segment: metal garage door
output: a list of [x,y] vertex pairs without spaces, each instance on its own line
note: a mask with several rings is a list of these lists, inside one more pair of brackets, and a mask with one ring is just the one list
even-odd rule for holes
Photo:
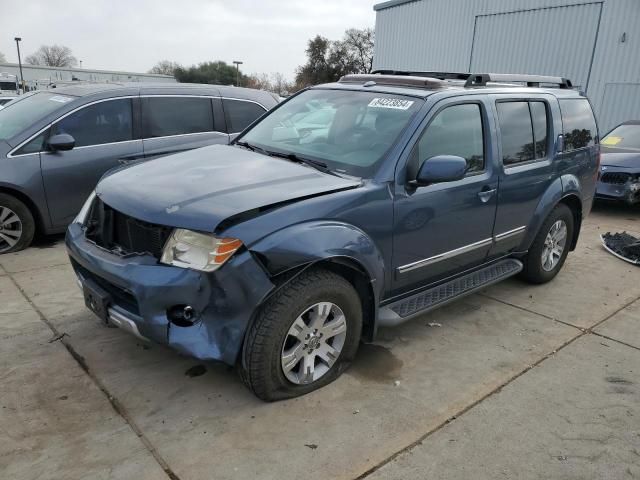
[[626,83],[610,83],[606,84],[602,102],[597,116],[601,135],[604,135],[614,127],[623,122],[629,120],[636,120],[640,119],[640,84]]
[[596,3],[536,9],[477,16],[470,61],[470,71],[475,72],[493,72],[541,74],[563,76],[572,80],[574,84],[586,89],[597,35],[602,3]]

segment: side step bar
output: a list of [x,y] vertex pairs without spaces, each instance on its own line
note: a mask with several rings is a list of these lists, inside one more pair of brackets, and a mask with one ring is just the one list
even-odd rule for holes
[[441,306],[454,300],[519,273],[523,268],[522,262],[516,259],[509,258],[465,275],[385,306],[380,309],[378,319],[378,325],[385,327],[394,326],[402,323],[417,315]]

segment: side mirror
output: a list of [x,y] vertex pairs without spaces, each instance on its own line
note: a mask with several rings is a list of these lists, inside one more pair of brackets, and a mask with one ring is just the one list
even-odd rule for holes
[[50,137],[47,143],[49,147],[52,151],[67,151],[73,149],[75,145],[75,140],[72,136],[68,134],[63,133],[61,134],[54,135]]
[[417,174],[416,179],[409,183],[415,187],[428,185],[433,183],[450,182],[459,180],[465,177],[467,169],[467,163],[465,159],[459,156],[445,155],[439,155],[430,158],[423,162]]

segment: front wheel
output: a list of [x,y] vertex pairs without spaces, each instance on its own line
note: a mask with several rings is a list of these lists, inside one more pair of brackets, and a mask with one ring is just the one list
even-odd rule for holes
[[26,205],[22,202],[14,197],[0,192],[0,254],[14,252],[21,250],[29,246],[33,238],[35,231],[35,223],[32,214]]
[[362,325],[362,308],[359,296],[352,285],[344,278],[326,270],[315,269],[302,274],[280,289],[261,309],[247,335],[239,368],[245,384],[262,400],[271,401],[303,395],[324,386],[336,379],[346,368],[355,355],[359,344]]
[[558,204],[546,219],[539,231],[524,261],[524,268],[521,275],[527,281],[538,284],[545,283],[553,279],[561,269],[568,254],[574,231],[574,214],[565,204]]

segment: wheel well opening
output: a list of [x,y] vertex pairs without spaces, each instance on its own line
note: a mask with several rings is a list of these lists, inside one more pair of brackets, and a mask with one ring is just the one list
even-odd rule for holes
[[574,230],[570,248],[571,251],[575,250],[579,236],[582,220],[582,204],[580,199],[575,195],[570,195],[561,199],[561,203],[562,203],[568,206],[572,212],[574,217]]
[[333,258],[317,263],[316,266],[326,269],[341,276],[354,286],[360,298],[362,307],[363,317],[363,322],[362,339],[369,342],[372,341],[375,333],[375,298],[369,276],[360,265],[353,261],[341,258]]
[[0,187],[0,192],[14,197],[24,203],[31,213],[33,217],[35,222],[36,234],[40,234],[44,231],[44,227],[43,220],[38,209],[29,197],[19,191],[9,188],[4,187]]

